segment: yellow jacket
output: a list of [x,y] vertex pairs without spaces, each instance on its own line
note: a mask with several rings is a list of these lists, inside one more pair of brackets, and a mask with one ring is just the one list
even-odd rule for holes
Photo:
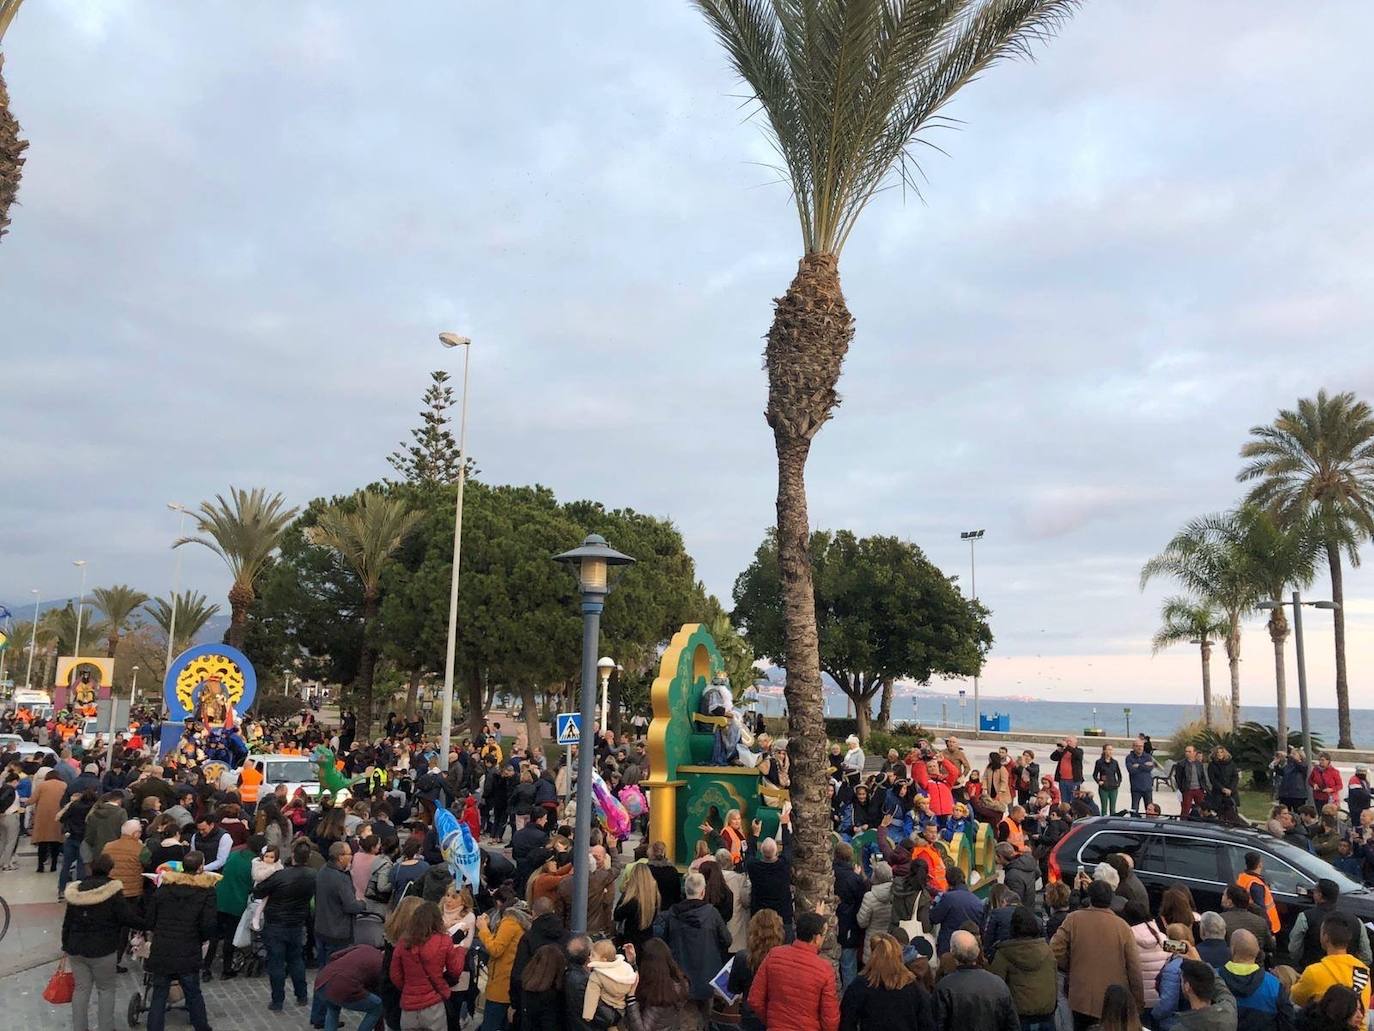
[[485,920],[478,920],[477,933],[490,958],[485,996],[486,1001],[510,1004],[511,1000],[510,981],[518,944],[524,933],[523,928],[515,916],[504,916],[494,932],[490,931]]
[[1338,985],[1359,991],[1364,1008],[1368,1009],[1370,1002],[1370,968],[1354,956],[1346,954],[1332,954],[1307,967],[1292,988],[1291,997],[1295,1006],[1303,1006],[1313,999],[1320,999],[1330,987]]

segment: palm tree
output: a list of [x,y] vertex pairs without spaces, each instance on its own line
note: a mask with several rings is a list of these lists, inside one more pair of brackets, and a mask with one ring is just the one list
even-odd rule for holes
[[[188,591],[174,595],[175,608],[176,640],[171,643],[173,652],[178,653],[188,647],[209,620],[221,610],[217,604],[209,604],[206,596],[200,592]],[[159,597],[148,604],[145,609],[169,639],[172,632],[173,606],[172,600]]]
[[106,616],[107,636],[107,656],[114,658],[121,636],[130,627],[132,618],[137,611],[148,599],[147,595],[128,586],[120,584],[110,588],[98,588],[91,591],[95,606]]
[[372,491],[363,491],[347,502],[330,506],[321,512],[317,525],[306,530],[311,543],[334,550],[359,575],[363,590],[362,646],[357,680],[360,702],[358,716],[361,727],[370,729],[372,718],[372,697],[377,648],[373,639],[380,605],[381,579],[385,567],[422,518],[421,513],[411,511],[404,500]]
[[[1193,596],[1217,608],[1224,617],[1226,628],[1223,640],[1229,667],[1233,727],[1240,723],[1240,677],[1241,625],[1244,618],[1253,611],[1258,599],[1242,558],[1233,545],[1233,534],[1218,532],[1217,526],[1231,516],[1210,516],[1188,522],[1166,546],[1164,550],[1145,564],[1140,575],[1140,586],[1143,591],[1150,580],[1162,576],[1173,578]],[[1207,727],[1213,726],[1213,715],[1209,703],[1203,718]]]
[[[8,93],[3,74],[4,54],[0,52],[0,239],[4,236],[10,223],[8,213],[17,195],[27,142],[20,137],[20,125],[10,110]],[[21,6],[22,0],[0,0],[0,41],[4,38],[6,32]]]
[[199,535],[176,540],[174,547],[196,542],[222,557],[234,578],[228,594],[231,613],[227,642],[232,647],[242,649],[248,612],[255,598],[255,583],[277,547],[283,534],[298,510],[285,508],[285,501],[280,492],[269,497],[263,487],[248,491],[230,487],[230,501],[217,494],[215,502],[203,501],[196,516]]
[[1182,642],[1200,645],[1202,673],[1202,694],[1205,717],[1209,726],[1213,709],[1210,664],[1213,640],[1227,638],[1231,626],[1222,614],[1211,602],[1179,596],[1166,598],[1161,607],[1161,625],[1152,638],[1152,653],[1156,654],[1168,647]]
[[1359,565],[1358,545],[1374,534],[1374,410],[1349,391],[1332,396],[1322,389],[1315,399],[1300,399],[1295,409],[1282,409],[1272,424],[1251,427],[1251,438],[1241,449],[1241,457],[1251,460],[1236,477],[1241,482],[1255,481],[1247,500],[1273,510],[1283,522],[1305,517],[1314,517],[1329,569],[1333,603],[1339,748],[1352,748],[1343,602],[1342,554],[1354,567]]
[[[77,641],[78,610],[69,600],[62,609],[49,609],[40,616],[39,633],[41,637],[45,630],[54,637],[58,655],[74,655]],[[92,610],[88,608],[80,616],[80,639],[87,641],[98,639],[106,635],[106,626],[104,622],[95,619]]]
[[837,383],[855,327],[839,283],[838,258],[862,211],[880,188],[896,182],[918,190],[919,171],[911,152],[941,120],[939,113],[952,96],[998,59],[1024,55],[1070,14],[1075,0],[772,0],[695,0],[766,119],[766,131],[781,159],[801,226],[804,251],[795,277],[776,305],[764,352],[770,392],[765,417],[773,432],[778,465],[777,524],[785,626],[785,656],[793,803],[796,814],[796,885],[804,908],[833,898],[823,705],[804,474],[811,442],[838,404]]

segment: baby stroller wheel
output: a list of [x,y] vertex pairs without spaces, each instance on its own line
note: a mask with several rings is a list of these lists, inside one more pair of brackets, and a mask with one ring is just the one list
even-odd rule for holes
[[127,1012],[127,1019],[128,1025],[132,1028],[136,1028],[139,1024],[142,1011],[143,1011],[141,994],[136,993],[130,997]]

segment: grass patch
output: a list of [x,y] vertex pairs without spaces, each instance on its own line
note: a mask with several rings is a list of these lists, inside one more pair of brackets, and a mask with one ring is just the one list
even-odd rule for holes
[[1250,821],[1262,824],[1268,820],[1270,811],[1274,803],[1273,796],[1267,791],[1263,791],[1250,788],[1243,788],[1240,793],[1239,806],[1242,815]]

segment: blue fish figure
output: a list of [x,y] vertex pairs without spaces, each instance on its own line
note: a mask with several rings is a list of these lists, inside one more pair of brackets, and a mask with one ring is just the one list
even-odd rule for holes
[[458,883],[467,882],[475,892],[479,888],[480,872],[480,852],[467,824],[459,820],[447,809],[436,809],[434,820],[435,830],[440,842],[441,853]]

